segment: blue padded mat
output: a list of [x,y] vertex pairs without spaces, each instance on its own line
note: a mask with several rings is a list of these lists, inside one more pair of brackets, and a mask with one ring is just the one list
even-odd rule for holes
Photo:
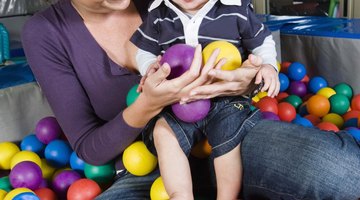
[[291,25],[285,26],[281,28],[281,33],[284,34],[305,35],[312,36],[333,37],[338,38],[360,39],[360,19],[335,18],[318,17],[320,18],[312,18],[307,19],[301,24]]
[[9,65],[1,67],[0,68],[0,89],[1,89],[18,85],[28,83],[36,81],[35,80],[34,76],[28,64],[26,63],[22,63],[24,64]]

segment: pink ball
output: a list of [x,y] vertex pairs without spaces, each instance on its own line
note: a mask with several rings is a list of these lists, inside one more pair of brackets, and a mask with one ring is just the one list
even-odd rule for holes
[[168,63],[170,65],[171,69],[170,76],[169,74],[168,79],[172,79],[177,77],[181,75],[190,68],[194,55],[195,52],[195,48],[191,46],[184,44],[175,44],[166,50],[166,51],[162,57],[160,64]]
[[177,103],[172,105],[171,107],[174,114],[182,121],[190,123],[198,121],[204,118],[208,113],[210,109],[211,105],[211,103],[209,99],[202,99],[204,100],[200,100],[180,105],[182,104]]

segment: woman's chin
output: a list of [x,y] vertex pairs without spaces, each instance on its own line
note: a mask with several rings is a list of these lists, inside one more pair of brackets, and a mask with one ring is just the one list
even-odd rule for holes
[[130,0],[106,0],[104,1],[103,1],[102,5],[107,8],[113,10],[124,10],[128,8],[130,3]]

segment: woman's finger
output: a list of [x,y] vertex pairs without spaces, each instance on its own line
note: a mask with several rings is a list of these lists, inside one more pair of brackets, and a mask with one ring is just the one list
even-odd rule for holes
[[151,81],[154,86],[156,86],[158,85],[165,80],[168,75],[169,75],[171,70],[169,65],[166,63],[164,63],[157,71],[147,77],[146,82],[147,80]]
[[215,62],[220,52],[220,49],[216,48],[212,53],[209,58],[205,64],[202,69],[199,77],[188,86],[191,88],[192,88],[196,86],[203,85],[211,79],[208,76],[208,72],[216,66]]

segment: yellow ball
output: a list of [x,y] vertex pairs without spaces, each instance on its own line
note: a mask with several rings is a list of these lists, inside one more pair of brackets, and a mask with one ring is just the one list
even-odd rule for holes
[[150,152],[142,141],[139,141],[135,142],[125,149],[122,159],[125,167],[131,174],[138,176],[142,176],[146,175],[154,170],[157,165],[157,158]]
[[240,53],[236,46],[226,41],[216,41],[209,43],[203,50],[203,58],[204,62],[202,63],[206,63],[215,49],[218,48],[220,49],[220,52],[216,60],[216,64],[221,58],[225,58],[228,60],[227,61],[222,67],[223,70],[233,70],[241,66],[242,60]]
[[329,87],[323,87],[325,88],[321,88],[320,90],[317,91],[319,92],[315,93],[323,96],[329,99],[332,95],[336,94],[336,91],[333,89]]
[[340,130],[342,128],[344,123],[344,119],[339,115],[335,113],[329,113],[323,117],[321,121],[328,122],[335,124]]
[[33,191],[27,188],[17,188],[13,190],[12,190],[5,196],[4,200],[11,200],[18,195],[22,193],[29,192],[30,192],[34,194],[36,194]]
[[150,190],[150,196],[151,200],[166,200],[170,199],[170,198],[165,189],[165,187],[162,180],[161,176],[157,178],[153,183]]
[[10,142],[3,142],[1,143],[0,144],[0,169],[3,170],[9,170],[10,168],[11,158],[12,160],[13,156],[19,152],[21,152],[20,151],[19,147],[15,144]]
[[30,151],[21,151],[17,153],[16,153],[11,160],[10,166],[12,170],[16,164],[17,164],[24,161],[31,161],[35,163],[41,168],[41,160],[39,156],[35,153]]
[[279,61],[277,61],[277,65],[278,71],[279,73],[281,69],[281,65]]
[[43,176],[43,178],[48,179],[46,180],[51,180],[56,169],[57,168],[52,167],[46,160],[47,159],[42,158],[44,159],[41,159],[41,168]]
[[3,200],[5,197],[7,193],[5,190],[0,189],[0,200]]

